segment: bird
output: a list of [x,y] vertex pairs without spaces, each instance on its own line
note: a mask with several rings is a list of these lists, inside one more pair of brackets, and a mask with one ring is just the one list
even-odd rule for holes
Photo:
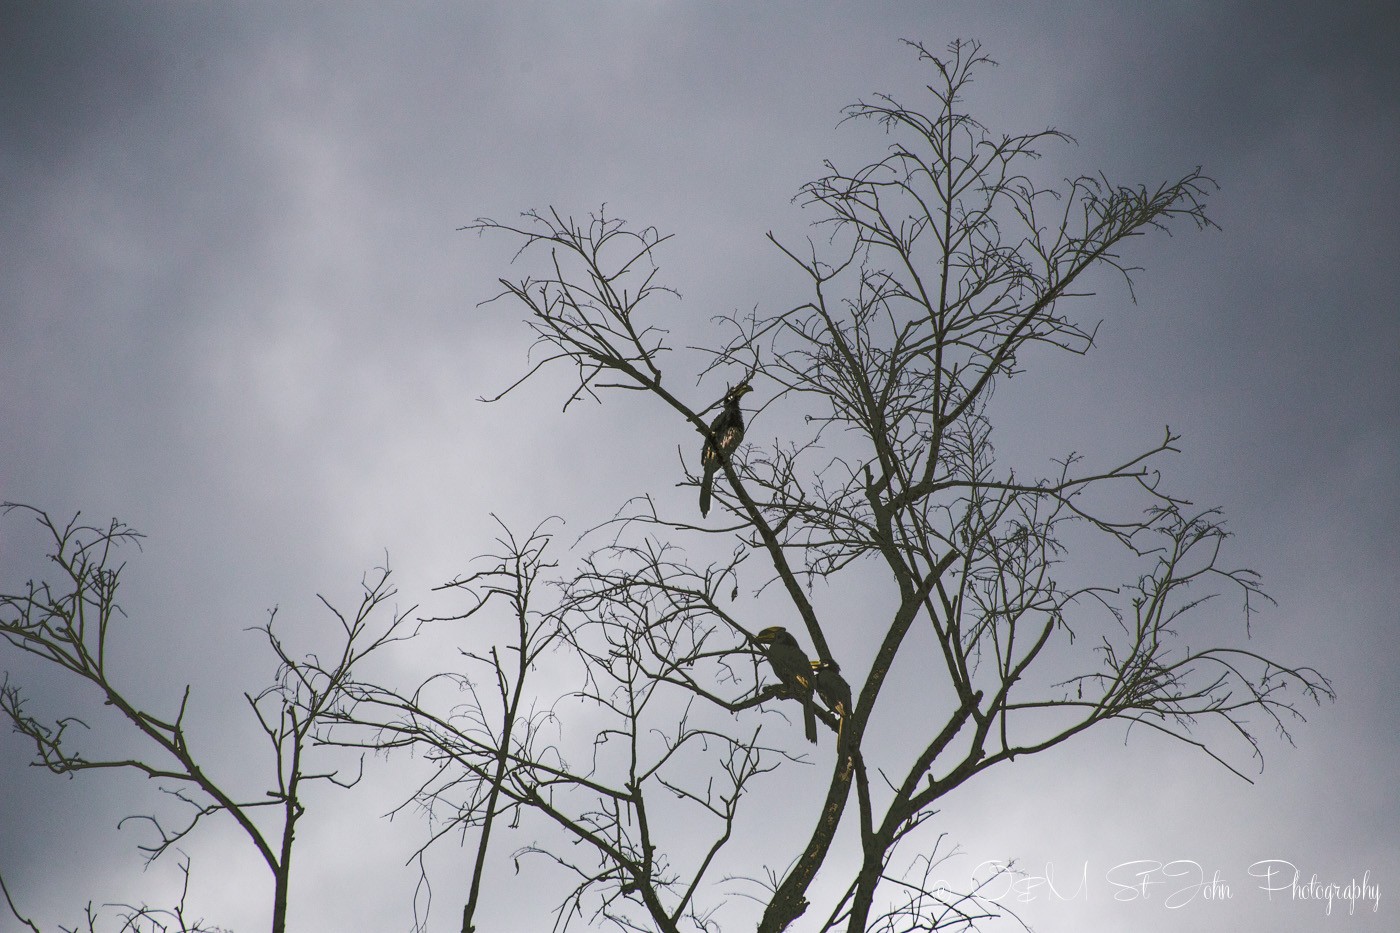
[[761,649],[779,680],[803,705],[805,734],[809,742],[817,743],[816,714],[812,692],[814,679],[810,661],[794,636],[781,626],[774,626],[765,629],[754,636],[754,641],[762,645]]
[[702,517],[707,516],[710,507],[714,475],[738,447],[744,437],[744,423],[739,401],[752,387],[747,379],[727,391],[722,401],[723,408],[712,422],[702,448],[701,461],[703,468],[700,496],[700,509]]
[[812,660],[810,664],[813,674],[813,684],[814,692],[837,718],[837,743],[839,748],[843,734],[845,721],[852,709],[852,696],[850,687],[840,673],[839,665],[833,660]]

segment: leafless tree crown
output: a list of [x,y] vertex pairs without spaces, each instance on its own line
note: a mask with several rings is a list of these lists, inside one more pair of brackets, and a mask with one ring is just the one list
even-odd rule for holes
[[[1215,184],[1198,169],[1158,186],[1123,186],[1097,175],[1045,186],[1029,173],[1043,146],[1069,140],[1055,129],[998,137],[966,112],[961,98],[976,70],[991,64],[977,44],[957,42],[943,56],[913,46],[933,73],[924,107],[880,95],[847,108],[846,120],[883,128],[890,141],[884,157],[851,171],[832,164],[798,195],[824,236],[796,245],[770,235],[807,293],[787,309],[723,317],[731,338],[704,358],[699,371],[752,380],[757,409],[792,412],[808,433],[744,447],[725,462],[715,492],[735,544],[728,556],[697,566],[681,543],[694,533],[717,534],[665,497],[641,496],[596,534],[606,536],[541,606],[534,578],[512,591],[538,608],[537,628],[521,627],[521,650],[549,633],[576,663],[598,738],[583,765],[497,740],[462,755],[455,769],[499,790],[508,771],[511,804],[558,823],[562,841],[526,847],[565,866],[577,880],[556,917],[646,930],[719,929],[713,880],[762,905],[760,931],[781,931],[802,915],[853,801],[847,844],[859,847],[859,869],[838,885],[825,878],[822,912],[810,929],[909,930],[969,925],[984,911],[973,890],[955,899],[891,877],[894,856],[950,790],[1002,761],[1045,750],[1111,719],[1144,726],[1193,744],[1240,775],[1232,756],[1192,730],[1221,722],[1256,756],[1264,723],[1286,736],[1299,698],[1319,699],[1331,689],[1313,669],[1281,666],[1224,638],[1188,647],[1177,630],[1221,595],[1240,599],[1246,624],[1262,596],[1255,574],[1225,563],[1222,518],[1165,491],[1155,464],[1179,439],[1169,428],[1147,449],[1098,464],[1071,452],[1048,475],[1026,478],[997,465],[987,404],[998,381],[1016,374],[1037,346],[1085,354],[1095,331],[1070,315],[1093,275],[1108,270],[1133,287],[1128,240],[1179,223],[1210,227],[1204,201]],[[710,399],[689,397],[657,305],[659,255],[668,237],[601,212],[582,223],[551,209],[509,224],[483,218],[467,229],[513,238],[533,274],[501,283],[539,338],[533,368],[565,362],[578,378],[566,402],[615,388],[646,392],[705,439]],[[769,671],[753,639],[776,611],[814,648],[813,673],[834,673],[851,687],[851,708],[829,702],[821,715],[839,737],[826,794],[810,815],[809,836],[788,841],[777,864],[748,866],[729,843],[795,760],[758,711],[781,709],[802,687]],[[880,614],[851,620],[824,611],[815,582],[851,579],[873,563],[885,570]],[[1131,575],[1085,582],[1067,568],[1070,540],[1118,550]],[[868,725],[879,715],[927,725],[893,747],[866,742]],[[904,657],[929,681],[916,716],[890,681]],[[836,658],[832,633],[859,624],[864,650]],[[445,736],[428,728],[415,739],[445,749]],[[1069,664],[1075,672],[1048,681],[1039,670]],[[687,456],[685,481],[697,482],[698,461]],[[927,848],[909,866],[932,864]],[[460,809],[484,821],[490,810]]]
[[[1217,510],[1197,508],[1165,489],[1156,465],[1180,440],[1169,428],[1136,452],[1111,458],[1068,453],[1042,476],[1019,476],[994,457],[988,403],[996,387],[1044,351],[1088,352],[1096,331],[1071,312],[1104,271],[1132,285],[1129,240],[1172,225],[1211,226],[1204,204],[1215,184],[1198,169],[1158,186],[1121,185],[1093,175],[1048,185],[1031,174],[1042,148],[1069,140],[1057,130],[997,136],[966,112],[962,94],[988,59],[976,43],[954,42],[943,55],[912,45],[931,77],[920,105],[881,94],[848,107],[845,119],[885,133],[883,156],[854,170],[832,164],[798,194],[819,235],[799,244],[768,235],[789,265],[798,296],[787,308],[721,317],[722,340],[708,348],[671,347],[659,265],[668,237],[602,212],[581,221],[549,208],[511,223],[482,219],[466,228],[513,241],[529,274],[504,280],[498,302],[522,310],[538,341],[519,383],[558,363],[576,375],[563,403],[634,390],[696,434],[673,478],[686,496],[640,490],[611,521],[585,535],[581,557],[562,560],[549,522],[520,535],[503,525],[497,550],[443,589],[466,604],[450,615],[471,633],[458,661],[409,688],[355,676],[356,661],[401,633],[402,613],[374,636],[366,626],[388,583],[369,584],[360,616],[345,619],[340,659],[294,658],[267,627],[282,673],[268,693],[248,699],[279,758],[273,799],[288,834],[299,813],[295,782],[311,778],[298,757],[315,741],[380,751],[410,748],[429,771],[404,804],[422,808],[432,828],[417,857],[446,840],[470,841],[462,931],[477,929],[504,839],[515,862],[561,884],[552,926],[676,932],[733,928],[899,932],[970,927],[996,911],[976,890],[949,892],[933,883],[946,847],[926,826],[943,797],[981,772],[1114,720],[1181,739],[1242,776],[1239,749],[1255,757],[1269,727],[1287,738],[1301,702],[1330,696],[1330,684],[1312,668],[1283,666],[1242,646],[1262,594],[1255,574],[1226,560],[1227,531]],[[202,776],[182,737],[182,720],[122,710],[175,763],[89,762],[64,751],[63,731],[35,724],[7,685],[4,708],[51,769],[133,766],[175,782],[200,815],[226,811],[240,821],[276,873],[285,860],[239,804]],[[106,622],[108,573],[92,553],[63,565],[85,594],[55,617],[46,592],[6,598],[5,637],[105,689],[100,636],[82,628],[81,605]],[[778,440],[735,445],[714,436],[719,383],[749,386],[750,421],[782,425]],[[691,494],[709,466],[716,510],[702,521]],[[1226,634],[1215,606],[1228,596],[1244,606],[1238,635]],[[801,740],[802,703],[826,726],[815,748]],[[869,593],[857,619],[830,597],[846,588]],[[814,765],[826,777],[809,801],[795,790]],[[1087,569],[1072,557],[1081,548],[1112,557]],[[879,723],[900,723],[900,741],[881,741]],[[194,826],[159,834],[160,852]],[[115,527],[96,539],[103,549],[125,534]]]

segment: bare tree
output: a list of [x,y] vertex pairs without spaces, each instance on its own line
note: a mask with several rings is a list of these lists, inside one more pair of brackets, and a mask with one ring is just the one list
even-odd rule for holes
[[[658,262],[667,237],[601,212],[582,223],[554,210],[528,213],[516,224],[483,219],[466,228],[509,239],[538,273],[503,282],[502,301],[524,310],[539,353],[514,387],[557,362],[576,375],[564,404],[640,391],[695,437],[676,473],[685,501],[640,490],[563,565],[543,524],[524,536],[506,530],[482,564],[442,587],[466,603],[449,616],[467,636],[458,661],[407,687],[375,681],[361,664],[373,650],[418,635],[405,614],[378,611],[394,594],[387,569],[367,579],[357,612],[340,614],[335,651],[303,655],[286,647],[271,618],[262,630],[280,665],[272,687],[247,699],[272,752],[266,796],[243,799],[205,770],[184,727],[189,688],[173,714],[154,715],[131,701],[106,653],[118,609],[116,548],[138,539],[126,526],[59,525],[32,509],[52,539],[59,580],[0,595],[0,632],[11,645],[87,684],[134,728],[144,753],[90,760],[73,747],[74,717],[41,723],[6,680],[0,707],[54,773],[126,768],[156,778],[189,809],[144,849],[155,859],[211,815],[232,817],[274,875],[273,930],[284,930],[294,837],[307,781],[355,782],[309,762],[319,745],[416,753],[429,770],[403,798],[430,820],[417,860],[445,840],[471,841],[461,930],[476,930],[505,841],[513,861],[565,879],[553,927],[606,926],[628,931],[719,931],[736,913],[765,933],[793,926],[858,933],[969,929],[1001,909],[978,890],[946,891],[934,879],[947,848],[929,825],[942,798],[985,770],[1115,721],[1185,741],[1242,778],[1240,751],[1259,759],[1266,731],[1289,737],[1302,703],[1332,696],[1329,682],[1311,667],[1281,665],[1245,647],[1262,593],[1256,575],[1227,561],[1223,518],[1164,489],[1157,465],[1180,441],[1170,429],[1132,453],[1091,458],[1069,451],[1044,476],[1021,476],[996,461],[989,404],[995,388],[1044,351],[1088,352],[1096,329],[1070,312],[1104,272],[1132,285],[1128,240],[1176,224],[1210,227],[1204,204],[1214,183],[1198,169],[1155,187],[1117,185],[1098,175],[1047,187],[1029,174],[1042,147],[1069,140],[1056,130],[998,137],[966,113],[962,93],[987,59],[975,43],[953,43],[944,56],[913,46],[932,73],[927,103],[915,108],[884,95],[850,106],[845,117],[888,134],[883,156],[852,171],[832,165],[798,194],[824,236],[799,245],[769,235],[801,290],[791,307],[719,318],[725,336],[712,349],[671,347]],[[756,832],[775,803],[788,803],[797,767],[831,765],[801,839]],[[136,929],[187,928],[182,908],[126,908]],[[847,587],[871,594],[860,619],[843,616],[829,596]],[[797,717],[818,719],[830,735],[792,752]],[[1224,596],[1242,603],[1238,636],[1227,635],[1215,610]],[[879,725],[899,723],[901,742],[879,742]],[[691,493],[704,484],[707,515],[698,515]],[[711,376],[701,399],[685,385]],[[756,445],[756,423],[779,439]],[[863,641],[833,637],[857,625]]]
[[[1331,696],[1330,684],[1312,668],[1279,665],[1218,632],[1179,637],[1195,619],[1216,623],[1215,600],[1232,594],[1243,604],[1241,639],[1263,595],[1254,573],[1225,562],[1223,519],[1165,490],[1156,465],[1180,440],[1170,429],[1140,451],[1096,461],[1069,451],[1047,476],[1022,477],[996,463],[987,406],[995,387],[1044,349],[1086,354],[1096,331],[1069,313],[1096,273],[1116,273],[1132,288],[1127,241],[1177,223],[1210,227],[1204,203],[1214,183],[1198,169],[1154,187],[1118,185],[1099,175],[1045,187],[1028,173],[1043,146],[1069,140],[1056,130],[997,137],[965,111],[962,96],[977,69],[991,64],[977,44],[956,42],[941,56],[913,46],[934,73],[923,109],[881,95],[848,108],[847,121],[874,123],[891,140],[884,157],[851,171],[831,165],[798,196],[827,237],[797,247],[770,235],[807,291],[790,309],[721,318],[732,336],[697,367],[752,386],[760,416],[801,434],[732,451],[679,383],[690,378],[657,309],[659,252],[667,237],[600,212],[582,224],[554,210],[527,213],[519,224],[483,219],[466,228],[512,239],[540,272],[501,283],[536,333],[538,356],[521,383],[548,364],[567,363],[578,378],[564,405],[618,388],[646,393],[698,433],[694,451],[726,451],[719,464],[685,456],[685,484],[715,479],[714,498],[730,520],[718,529],[645,494],[591,537],[607,536],[547,593],[540,588],[540,538],[509,546],[477,585],[473,613],[498,593],[511,600],[518,623],[509,664],[496,653],[474,656],[496,696],[447,707],[426,693],[364,688],[353,719],[382,730],[370,745],[429,749],[442,769],[415,799],[448,812],[450,825],[482,828],[476,875],[493,818],[506,812],[528,841],[515,851],[561,865],[575,880],[556,912],[556,929],[603,922],[624,930],[718,930],[717,889],[760,901],[759,931],[783,931],[807,911],[812,882],[831,854],[854,794],[858,868],[835,889],[843,892],[811,929],[904,931],[970,927],[987,912],[976,892],[942,893],[927,884],[933,853],[920,847],[903,876],[893,861],[952,789],[1002,762],[1046,750],[1109,721],[1142,726],[1190,743],[1243,778],[1212,722],[1257,756],[1265,729],[1287,737],[1301,701]],[[750,866],[731,843],[778,776],[798,760],[764,723],[794,700],[811,703],[838,737],[825,797],[785,868]],[[889,585],[860,623],[869,651],[836,658],[829,633],[851,623],[828,612],[814,583],[843,584],[876,566]],[[775,615],[813,645],[810,676],[773,654]],[[532,664],[575,676],[575,689],[525,702],[520,693]],[[889,688],[900,660],[918,670],[925,685],[916,710]],[[733,541],[728,556],[694,565],[681,542],[695,536]],[[893,748],[866,741],[879,716],[903,722],[905,739]],[[592,741],[581,744],[556,724],[570,697]],[[1107,547],[1126,575],[1093,578]],[[472,930],[476,880],[462,929]]]
[[[231,933],[223,928],[207,925],[203,919],[192,917],[187,906],[190,872],[190,858],[183,856],[178,866],[182,876],[181,897],[174,907],[159,908],[148,905],[108,904],[96,908],[91,902],[85,907],[83,927],[59,927],[61,933],[97,933],[102,927],[104,907],[110,913],[116,913],[117,933]],[[1,877],[0,892],[4,894],[9,909],[13,916],[32,933],[43,933],[37,923],[21,914]]]
[[[274,682],[257,695],[244,694],[270,749],[268,786],[260,797],[242,798],[230,790],[247,775],[212,775],[186,728],[186,713],[191,694],[187,685],[173,715],[153,713],[139,705],[113,664],[110,650],[124,615],[117,597],[125,562],[119,562],[119,548],[139,542],[141,535],[115,519],[105,527],[82,524],[77,517],[63,526],[30,505],[3,504],[3,514],[16,511],[32,513],[51,541],[49,559],[59,568],[55,582],[30,582],[18,591],[0,593],[0,635],[13,647],[91,687],[93,698],[116,710],[136,734],[136,748],[129,757],[88,757],[76,747],[76,733],[88,723],[72,714],[47,723],[28,713],[20,688],[7,678],[0,690],[0,709],[16,731],[33,742],[35,764],[57,774],[73,775],[90,771],[131,770],[159,781],[163,790],[181,803],[183,814],[173,823],[153,815],[127,818],[147,822],[155,831],[155,840],[140,847],[149,862],[167,853],[208,817],[225,813],[236,822],[273,876],[272,931],[285,931],[296,826],[305,813],[303,786],[320,781],[347,787],[359,781],[359,773],[342,776],[336,767],[318,771],[309,762],[318,729],[348,701],[343,691],[355,669],[371,652],[410,633],[400,631],[409,613],[396,614],[386,625],[376,622],[377,609],[395,595],[387,567],[364,581],[361,603],[349,617],[321,599],[338,621],[339,635],[329,662],[292,656],[274,627],[275,609],[260,629],[279,661]],[[206,930],[202,922],[186,921],[183,901],[173,909],[118,905],[122,930]],[[86,926],[95,930],[98,914],[89,906]],[[7,904],[18,919],[24,920],[6,889]],[[107,720],[99,728],[119,735],[116,723]],[[188,884],[189,862],[180,864]]]
[[[462,930],[475,930],[475,918],[495,825],[503,815],[517,825],[521,808],[532,803],[534,790],[541,782],[548,783],[561,771],[557,761],[549,763],[550,749],[540,739],[556,716],[551,708],[539,708],[527,690],[532,671],[560,634],[543,624],[532,603],[541,575],[556,566],[544,558],[552,538],[539,526],[523,541],[505,531],[499,553],[481,558],[488,565],[441,587],[467,593],[471,604],[464,612],[432,622],[472,620],[488,607],[504,600],[510,607],[511,630],[503,645],[493,645],[484,653],[460,649],[468,670],[437,672],[407,693],[371,682],[350,682],[345,687],[352,702],[337,711],[327,741],[344,746],[383,750],[413,748],[429,763],[430,771],[406,804],[422,805],[434,828],[429,839],[413,856],[421,866],[423,853],[437,840],[455,833],[478,832],[468,897],[462,916]],[[375,730],[366,736],[360,729],[367,724]],[[419,929],[427,921],[416,917]]]

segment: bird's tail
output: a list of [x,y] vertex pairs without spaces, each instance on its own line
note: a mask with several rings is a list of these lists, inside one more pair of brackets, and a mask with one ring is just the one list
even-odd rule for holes
[[713,481],[715,471],[707,467],[704,472],[701,484],[699,504],[702,517],[707,516],[710,509],[711,503]]

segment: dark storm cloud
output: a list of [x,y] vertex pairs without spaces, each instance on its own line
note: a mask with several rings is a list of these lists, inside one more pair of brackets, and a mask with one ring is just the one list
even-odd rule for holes
[[[248,753],[239,691],[263,683],[269,668],[246,632],[275,603],[302,626],[317,618],[313,592],[352,600],[354,580],[387,549],[407,577],[405,606],[487,544],[489,510],[527,522],[553,511],[601,518],[635,489],[604,436],[630,438],[625,460],[639,475],[669,477],[688,435],[629,397],[559,416],[557,394],[538,387],[495,407],[474,404],[519,373],[525,345],[509,309],[474,307],[510,269],[503,245],[452,231],[475,217],[555,204],[580,214],[605,201],[631,219],[679,234],[663,268],[687,298],[669,307],[678,333],[700,330],[712,313],[792,302],[796,286],[762,232],[808,233],[788,198],[830,155],[849,165],[883,150],[883,137],[837,123],[840,105],[879,90],[917,97],[921,73],[897,38],[980,37],[1002,65],[975,88],[996,131],[1059,125],[1082,142],[1046,157],[1045,167],[1154,182],[1202,163],[1223,185],[1211,208],[1225,230],[1138,243],[1140,314],[1105,289],[1103,349],[1080,368],[1049,360],[1024,409],[1009,405],[1007,435],[1032,437],[1036,452],[1130,447],[1168,422],[1189,430],[1177,477],[1236,516],[1241,559],[1260,566],[1281,604],[1264,630],[1269,649],[1336,673],[1344,698],[1300,731],[1298,752],[1274,742],[1260,787],[1233,786],[1182,751],[1108,737],[949,801],[961,845],[999,856],[1025,849],[1070,858],[1177,849],[1261,856],[1286,849],[1399,882],[1394,774],[1396,616],[1384,582],[1397,564],[1400,373],[1395,305],[1397,68],[1380,8],[1223,4],[1046,6],[593,4],[584,13],[543,4],[298,7],[8,3],[0,17],[0,497],[127,519],[152,536],[129,570],[135,644],[157,647],[129,669],[161,703],[194,678],[203,745],[225,765]],[[112,821],[149,805],[142,783],[57,782],[23,769],[24,748],[3,738],[0,861],[18,849],[30,859],[2,867],[45,916],[71,922],[82,899],[147,889],[138,870],[120,876],[135,836],[112,837]],[[399,789],[379,786],[309,829],[298,928],[402,928],[411,879],[390,889],[381,880],[420,839],[417,827],[376,820]],[[240,860],[227,879],[205,874],[199,894],[210,919],[256,929],[263,876]],[[1242,914],[1237,929],[1314,929],[1310,914]],[[0,525],[0,577],[13,582],[6,556],[25,541]],[[215,834],[196,854],[210,865],[238,842]],[[1324,808],[1337,787],[1359,812]],[[60,701],[60,686],[38,681],[38,695]],[[1159,910],[1142,929],[1174,928]],[[69,861],[77,879],[48,868]],[[852,651],[859,633],[835,634]]]
[[118,7],[34,3],[6,5],[0,30],[3,82],[0,86],[0,112],[7,130],[0,147],[9,169],[36,172],[40,166],[61,164],[102,134],[105,128],[126,121],[155,97],[159,83],[157,60],[166,44],[143,28],[143,19],[125,14]]
[[[1261,485],[1285,502],[1295,501],[1318,476],[1378,475],[1400,469],[1400,318],[1393,312],[1397,272],[1387,258],[1397,236],[1392,204],[1400,203],[1400,181],[1389,156],[1400,146],[1400,100],[1390,89],[1400,83],[1400,62],[1387,52],[1376,5],[1331,6],[1285,5],[1260,16],[1256,5],[1227,5],[1190,9],[1169,28],[1148,28],[1126,16],[1113,37],[1138,63],[1134,94],[1091,95],[1092,81],[1106,78],[1097,67],[1084,96],[1113,108],[1112,119],[1129,130],[1114,145],[1120,153],[1132,151],[1148,126],[1171,127],[1161,159],[1202,161],[1223,186],[1211,210],[1225,232],[1208,238],[1212,285],[1219,296],[1212,331],[1233,331],[1233,341],[1201,341],[1199,349],[1213,369],[1229,375],[1221,405],[1262,413],[1237,427],[1260,442],[1278,439],[1278,452],[1263,462],[1292,474],[1264,476]],[[1400,499],[1377,501],[1358,518],[1378,548],[1400,519]],[[1303,424],[1317,444],[1292,443]],[[1335,490],[1344,502],[1354,496],[1345,477]],[[1132,163],[1151,164],[1151,153],[1139,150]]]

